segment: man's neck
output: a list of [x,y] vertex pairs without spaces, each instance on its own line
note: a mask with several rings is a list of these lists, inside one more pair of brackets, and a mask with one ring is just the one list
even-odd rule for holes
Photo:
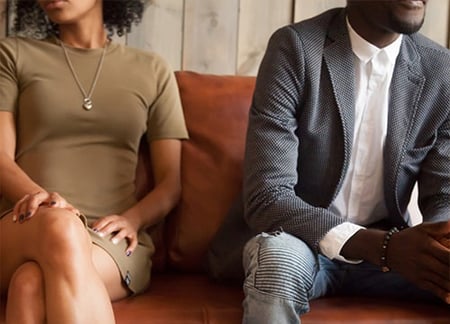
[[370,43],[378,47],[379,48],[383,48],[393,43],[401,35],[381,28],[375,28],[372,26],[367,24],[363,17],[349,8],[348,13],[348,20],[352,27],[358,34],[360,36]]

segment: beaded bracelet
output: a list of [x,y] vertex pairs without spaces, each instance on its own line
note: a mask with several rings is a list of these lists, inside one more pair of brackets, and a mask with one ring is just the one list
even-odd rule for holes
[[389,242],[394,233],[398,233],[400,231],[396,228],[398,227],[394,227],[388,231],[385,235],[383,241],[381,251],[380,263],[381,269],[384,272],[388,272],[391,270],[390,269],[387,264],[387,250]]

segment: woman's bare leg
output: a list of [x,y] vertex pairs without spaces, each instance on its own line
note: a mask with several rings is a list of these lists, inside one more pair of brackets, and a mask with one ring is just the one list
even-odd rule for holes
[[6,312],[6,323],[37,324],[41,324],[45,323],[45,303],[43,275],[39,266],[36,262],[30,261],[21,265],[15,272],[10,282],[8,292]]
[[[6,323],[37,324],[41,324],[45,322],[45,301],[43,275],[41,270],[37,263],[33,261],[29,261],[20,266],[14,274],[9,285],[8,291],[6,315]],[[115,263],[106,251],[95,245],[93,247],[93,259],[98,273],[102,273],[102,279],[107,289],[111,300],[118,300],[128,296],[130,292],[123,284],[120,273]]]
[[[6,314],[6,323],[36,324],[45,322],[45,301],[43,275],[39,265],[33,261],[29,261],[20,266],[14,274],[9,285]],[[115,263],[108,253],[98,246],[93,245],[93,260],[98,273],[102,273],[102,279],[106,287],[111,300],[118,300],[128,296],[130,292],[124,285],[119,271]]]
[[105,250],[98,246],[94,244],[93,247],[93,261],[98,273],[100,273],[104,284],[107,290],[111,300],[114,301],[127,297],[130,293],[128,289],[124,284],[119,270],[115,262],[111,257]]
[[[92,244],[89,236],[79,218],[64,209],[48,208],[42,208],[29,220],[21,224],[13,223],[10,215],[0,220],[0,285],[1,291],[5,291],[15,271],[25,262],[31,260],[35,261],[41,268],[44,280],[46,315],[48,324],[57,323],[114,323],[114,317],[110,300],[108,293],[92,261]],[[95,307],[91,306],[95,299]]]

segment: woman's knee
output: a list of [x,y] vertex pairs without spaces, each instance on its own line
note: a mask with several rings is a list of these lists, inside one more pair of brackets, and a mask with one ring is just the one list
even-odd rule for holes
[[297,238],[284,232],[279,231],[270,233],[263,233],[257,236],[248,242],[244,250],[244,266],[246,273],[245,287],[255,289],[269,295],[287,299],[302,303],[308,301],[308,293],[312,286],[317,269],[317,258],[311,250],[304,242]]
[[43,274],[41,269],[37,263],[32,261],[28,261],[20,266],[15,272],[11,278],[8,290],[8,299],[18,298],[24,300],[36,300],[44,297],[44,283]]
[[44,257],[46,262],[59,262],[83,255],[90,258],[90,254],[91,242],[89,235],[80,219],[72,213],[63,209],[56,209],[48,208],[40,211],[40,213],[34,217],[40,217],[39,235],[38,241],[39,251]]

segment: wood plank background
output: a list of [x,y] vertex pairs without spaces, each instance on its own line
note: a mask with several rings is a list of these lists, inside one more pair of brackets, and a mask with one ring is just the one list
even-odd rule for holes
[[[144,17],[141,24],[133,29],[132,33],[118,40],[131,46],[154,51],[166,58],[175,70],[191,70],[205,73],[251,75],[255,75],[270,36],[278,27],[313,16],[331,7],[345,6],[346,0],[147,0]],[[427,15],[422,31],[426,35],[441,44],[448,47],[450,42],[450,0],[430,0],[428,4]],[[5,14],[6,0],[0,0],[0,37],[6,35],[6,20]]]

